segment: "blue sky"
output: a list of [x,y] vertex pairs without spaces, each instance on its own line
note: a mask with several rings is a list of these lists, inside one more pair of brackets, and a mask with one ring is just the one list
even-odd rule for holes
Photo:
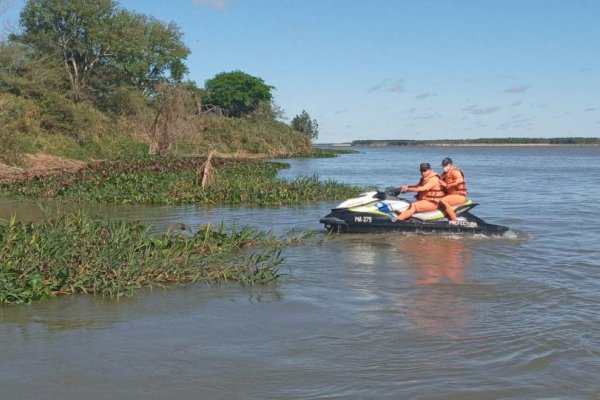
[[[200,85],[219,72],[238,70],[260,77],[275,88],[275,100],[285,111],[288,121],[304,109],[320,123],[319,142],[342,142],[359,139],[455,139],[489,137],[545,137],[600,136],[600,1],[506,0],[454,1],[330,0],[121,0],[121,7],[153,16],[164,21],[174,21],[184,33],[184,40],[191,50],[187,63],[191,78]],[[15,23],[24,0],[3,0],[8,7],[2,18]]]

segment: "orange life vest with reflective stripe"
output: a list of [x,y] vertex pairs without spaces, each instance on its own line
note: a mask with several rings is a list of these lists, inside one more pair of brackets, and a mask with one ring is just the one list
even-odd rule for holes
[[428,190],[423,192],[419,192],[417,195],[417,200],[427,200],[438,201],[445,196],[445,193],[442,186],[441,187],[440,180],[442,179],[439,175],[434,173],[426,177],[422,177],[420,181],[418,186],[422,186],[426,184],[430,179],[437,178],[437,184],[432,188]]
[[458,168],[453,167],[446,173],[445,171],[440,178],[447,184],[451,184],[455,181],[451,173],[454,170],[458,171],[461,175],[464,181],[453,187],[445,188],[446,194],[456,194],[466,196],[467,194],[467,190],[464,173]]

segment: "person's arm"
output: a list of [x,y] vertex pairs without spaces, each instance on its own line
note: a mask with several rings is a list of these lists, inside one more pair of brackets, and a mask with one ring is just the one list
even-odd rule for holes
[[416,190],[415,190],[418,186],[418,184],[414,185],[402,185],[401,187],[401,191],[404,192],[416,192]]
[[437,183],[438,179],[429,179],[424,185],[420,186],[416,185],[410,186],[406,186],[401,187],[407,189],[403,191],[418,192],[420,192],[427,191],[431,189],[437,185]]
[[465,181],[461,173],[460,172],[456,170],[452,170],[451,172],[452,176],[452,182],[446,185],[447,188],[451,188],[457,186]]

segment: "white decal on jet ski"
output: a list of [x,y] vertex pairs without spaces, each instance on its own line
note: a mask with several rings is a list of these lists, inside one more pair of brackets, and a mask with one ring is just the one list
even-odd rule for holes
[[354,220],[356,221],[354,222],[365,223],[372,223],[372,217],[370,216],[355,216]]
[[449,224],[457,226],[457,225],[462,226],[473,228],[477,227],[478,225],[476,222],[472,221],[460,220],[456,220],[458,221],[449,221]]

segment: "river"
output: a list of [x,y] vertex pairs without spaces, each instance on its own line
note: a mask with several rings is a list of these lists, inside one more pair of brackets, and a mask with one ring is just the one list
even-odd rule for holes
[[[282,172],[282,177],[311,176],[362,185],[393,186],[418,181],[418,163],[429,160],[439,172],[441,159],[449,155],[466,173],[472,199],[481,204],[472,212],[490,223],[512,227],[508,235],[498,238],[399,234],[326,236],[317,221],[337,202],[323,202],[280,208],[102,206],[91,208],[98,216],[147,221],[160,230],[181,221],[192,230],[207,222],[243,225],[284,233],[291,229],[319,232],[308,243],[284,249],[284,278],[275,285],[262,287],[188,285],[174,288],[143,291],[131,298],[111,299],[89,296],[64,297],[27,306],[0,306],[0,398],[121,399],[368,399],[600,399],[600,230],[595,219],[600,213],[600,147],[414,147],[408,148],[361,148],[359,153],[336,158],[291,160],[292,167]],[[20,219],[36,219],[41,213],[33,202],[0,200],[0,219],[15,211]]]

